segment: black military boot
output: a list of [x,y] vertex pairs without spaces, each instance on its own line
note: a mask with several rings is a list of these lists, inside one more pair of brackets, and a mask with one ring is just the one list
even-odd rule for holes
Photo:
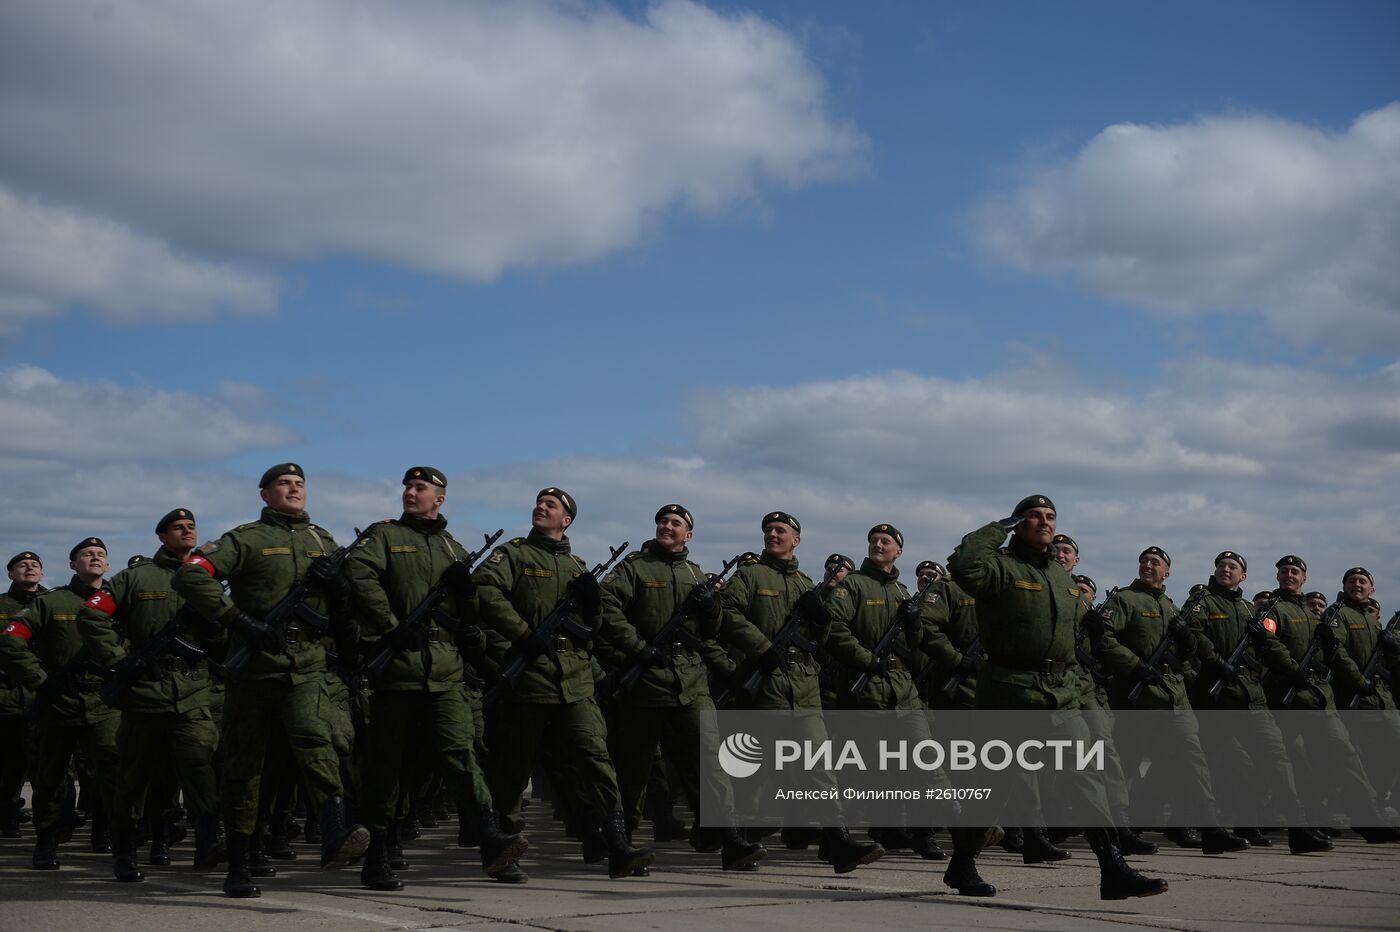
[[113,868],[115,880],[122,883],[137,883],[145,881],[144,874],[137,868],[136,847],[133,826],[113,828]]
[[326,799],[322,805],[319,822],[321,838],[321,867],[328,870],[341,868],[365,853],[369,843],[369,832],[360,824],[347,825],[344,797],[334,796]]
[[260,888],[253,884],[250,865],[251,841],[250,836],[229,831],[227,838],[229,869],[224,882],[223,888],[226,895],[233,898],[247,898],[260,897]]
[[959,852],[955,850],[944,873],[944,884],[956,890],[961,895],[981,897],[990,897],[996,894],[996,887],[982,879],[976,868],[975,857],[967,853]]
[[13,839],[21,837],[21,815],[22,805],[19,799],[0,803],[0,837]]
[[465,810],[459,810],[457,816],[459,829],[458,833],[457,846],[466,849],[478,847],[480,843],[480,837],[477,824]]
[[698,821],[690,829],[689,842],[693,850],[699,853],[713,853],[721,850],[724,842],[723,828],[717,827],[709,827],[701,826]]
[[1200,849],[1202,845],[1200,834],[1193,828],[1167,828],[1162,833],[1165,838],[1182,848],[1195,849]]
[[784,847],[791,850],[805,850],[813,844],[819,843],[821,838],[821,829],[806,827],[786,827],[781,830],[780,840]]
[[1369,844],[1379,844],[1400,842],[1400,833],[1397,829],[1386,826],[1365,827],[1353,826],[1353,830]]
[[948,856],[947,852],[937,843],[933,829],[916,829],[911,832],[912,851],[924,860],[945,860]]
[[1024,845],[1024,838],[1021,828],[1015,827],[1005,827],[1003,838],[1000,844],[1003,850],[1009,853],[1022,853]]
[[520,867],[517,861],[511,861],[503,870],[491,873],[490,877],[493,881],[506,884],[523,884],[528,882],[528,876]]
[[1305,854],[1333,850],[1333,843],[1324,836],[1312,832],[1305,828],[1288,828],[1289,849],[1291,854]]
[[877,842],[858,842],[853,839],[845,826],[822,828],[822,839],[818,849],[818,859],[832,865],[835,873],[842,874],[851,872],[861,866],[872,863],[885,855],[885,849]]
[[[247,847],[247,869],[252,877],[276,877],[277,871],[264,851],[264,828],[259,824],[248,838]],[[229,833],[230,845],[230,860],[232,857],[231,850],[231,844],[233,833]]]
[[99,808],[92,816],[90,832],[91,853],[110,853],[112,850],[108,819],[105,809]]
[[268,857],[274,860],[296,860],[297,854],[291,845],[289,829],[291,822],[290,813],[286,812],[273,813],[268,823],[269,832],[265,845],[265,850]]
[[56,852],[58,844],[56,831],[52,828],[38,830],[32,857],[32,867],[36,870],[57,870],[59,866]]
[[896,827],[873,827],[868,832],[870,839],[881,846],[888,852],[910,849],[913,843],[910,835],[904,829]]
[[1104,900],[1115,900],[1156,895],[1166,892],[1168,885],[1166,880],[1147,877],[1129,866],[1123,859],[1120,850],[1110,843],[1094,849],[1100,868],[1100,897]]
[[218,817],[214,815],[200,815],[195,821],[195,845],[193,865],[196,870],[213,870],[226,859],[227,854],[220,836],[220,827]]
[[371,832],[362,867],[360,881],[362,886],[370,890],[383,891],[392,891],[403,890],[404,884],[397,877],[389,865],[385,831]]
[[1246,850],[1251,846],[1249,841],[1220,827],[1208,827],[1201,830],[1202,849],[1204,854],[1215,855]]
[[388,863],[392,870],[399,871],[409,869],[409,863],[405,857],[400,833],[401,823],[396,820],[389,824],[386,830],[386,846],[388,854]]
[[581,850],[584,863],[589,864],[601,863],[609,857],[609,847],[604,833],[600,824],[595,821],[585,818],[580,821],[580,838]]
[[1158,853],[1158,846],[1144,839],[1130,827],[1125,825],[1117,828],[1118,844],[1121,854],[1130,855],[1149,855]]
[[158,866],[167,866],[171,863],[168,836],[164,820],[163,813],[155,812],[148,816],[150,836],[150,850],[147,864]]
[[1071,857],[1071,853],[1067,850],[1055,846],[1050,843],[1043,830],[1038,827],[1028,827],[1023,829],[1023,841],[1022,852],[1023,862],[1028,865],[1061,861]]
[[767,850],[761,843],[747,840],[733,827],[723,829],[724,840],[721,852],[722,869],[726,871],[744,871],[755,867],[757,863],[767,856]]
[[1255,848],[1272,847],[1272,841],[1263,834],[1259,828],[1255,827],[1235,827],[1234,834],[1248,842],[1251,847]]
[[476,823],[483,871],[489,874],[501,873],[528,850],[528,841],[522,833],[508,834],[500,828],[498,815],[493,809],[483,808],[478,813]]
[[664,797],[659,797],[652,802],[651,809],[651,816],[654,841],[660,843],[685,838],[687,834],[687,824],[675,816],[672,801]]
[[624,817],[619,811],[603,817],[601,824],[601,832],[606,843],[608,852],[608,870],[610,878],[616,879],[633,875],[638,868],[649,867],[654,860],[653,850],[647,846],[633,847],[628,842]]

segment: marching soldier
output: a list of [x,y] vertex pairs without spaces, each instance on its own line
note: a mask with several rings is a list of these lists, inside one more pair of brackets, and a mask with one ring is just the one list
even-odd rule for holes
[[1371,714],[1348,719],[1348,729],[1380,796],[1394,778],[1386,760],[1389,753],[1400,744],[1400,718],[1393,693],[1396,681],[1393,674],[1388,686],[1380,676],[1362,674],[1374,652],[1380,651],[1379,663],[1385,671],[1400,671],[1400,645],[1394,635],[1383,630],[1379,621],[1379,607],[1372,598],[1375,588],[1370,572],[1362,566],[1347,569],[1343,576],[1338,630],[1346,660],[1338,663],[1335,669],[1336,696],[1339,709],[1357,709]]
[[[280,723],[309,790],[309,806],[319,813],[322,868],[336,869],[365,854],[370,835],[362,825],[348,823],[339,766],[323,707],[325,696],[320,680],[327,663],[323,638],[303,620],[294,620],[281,629],[265,622],[264,617],[305,576],[317,592],[307,597],[307,608],[327,610],[332,632],[346,657],[354,650],[349,587],[333,559],[338,547],[329,532],[311,523],[306,511],[305,471],[293,462],[270,467],[258,482],[264,506],[259,520],[239,526],[199,548],[174,574],[171,587],[206,619],[217,620],[234,635],[233,650],[243,645],[255,652],[242,673],[228,684],[224,712],[224,759],[221,798],[230,866],[224,885],[225,894],[238,898],[261,896],[252,881],[248,859],[249,840],[258,818],[259,787],[268,743]],[[221,581],[231,588],[225,596]]]
[[[803,641],[820,650],[825,642],[830,620],[824,596],[800,569],[795,552],[800,543],[801,525],[795,517],[777,510],[764,516],[761,523],[764,544],[761,556],[743,562],[720,594],[725,613],[724,641],[746,658],[745,669],[759,668],[764,672],[754,696],[743,698],[747,707],[757,710],[794,712],[794,726],[816,744],[828,738],[821,717],[820,663],[817,655],[798,645],[779,653],[772,642],[795,610],[801,617]],[[823,828],[818,856],[832,865],[836,873],[847,873],[881,858],[885,850],[875,842],[854,842],[844,824]],[[826,570],[833,586],[848,572],[848,560],[834,554]],[[789,847],[806,848],[808,842],[795,827],[784,828],[783,840]],[[834,779],[826,771],[814,771],[811,778],[824,788],[835,788]]]
[[[210,871],[225,858],[218,844],[218,797],[212,762],[219,738],[208,707],[210,679],[206,662],[200,657],[168,653],[151,661],[120,703],[123,715],[117,732],[118,770],[111,818],[115,877],[119,882],[139,882],[145,878],[136,865],[134,831],[142,817],[148,790],[158,770],[171,761],[184,793],[185,804],[195,816],[195,868]],[[184,602],[170,589],[170,580],[197,544],[195,517],[182,507],[162,516],[154,531],[161,543],[153,558],[138,558],[111,579],[106,589],[86,600],[77,620],[85,645],[99,665],[111,669],[134,663],[133,654],[174,619]],[[220,626],[203,624],[191,641],[216,647],[225,637]],[[151,812],[151,835],[162,840],[166,830],[161,813]]]
[[108,566],[106,545],[98,538],[89,536],[70,550],[70,566],[75,573],[67,585],[39,595],[0,632],[0,664],[18,684],[34,692],[48,686],[35,702],[45,702],[38,720],[38,757],[34,769],[34,821],[37,835],[32,864],[37,871],[58,869],[57,848],[71,833],[71,826],[64,824],[64,801],[72,789],[68,772],[76,749],[83,747],[91,763],[104,812],[102,818],[93,817],[93,851],[108,850],[103,823],[111,811],[117,759],[116,735],[121,715],[101,702],[96,694],[102,682],[84,647],[77,620],[82,605],[101,591]]
[[[398,890],[404,886],[390,867],[385,836],[405,788],[399,782],[412,745],[427,744],[465,818],[475,821],[484,872],[502,872],[529,847],[522,836],[501,833],[489,789],[474,752],[475,724],[463,683],[463,660],[456,642],[469,641],[468,649],[479,649],[483,632],[463,621],[476,595],[466,551],[447,530],[447,521],[441,514],[448,480],[441,471],[428,465],[408,468],[403,478],[402,516],[376,524],[371,533],[351,554],[346,565],[366,657],[386,643],[394,653],[381,675],[374,678],[364,757],[362,815],[372,836],[361,874],[362,886],[377,890]],[[437,615],[412,628],[404,622],[439,584],[449,589],[439,608],[453,623],[445,628]]]
[[[29,763],[30,728],[23,711],[34,697],[6,672],[0,664],[0,748],[4,749],[4,759],[0,763],[0,837],[19,838],[23,802],[20,793],[24,784]],[[10,582],[8,591],[0,595],[0,631],[4,630],[40,593],[47,591],[41,584],[43,573],[42,561],[35,552],[27,551],[14,555],[7,563],[7,572]]]
[[[987,660],[980,671],[976,702],[979,709],[1073,710],[1082,708],[1083,685],[1073,669],[1075,632],[1087,609],[1072,578],[1054,558],[1051,542],[1055,534],[1057,515],[1054,504],[1046,496],[1032,495],[1020,500],[1010,517],[995,521],[965,536],[948,562],[952,577],[977,600],[979,630]],[[1167,881],[1143,876],[1124,862],[1111,828],[1097,827],[1083,830],[1099,861],[1101,899],[1149,896],[1166,892]],[[984,845],[996,840],[997,832],[982,828],[960,828],[953,831],[955,849],[943,882],[965,896],[993,896],[997,890],[979,876],[974,859]],[[1072,778],[1064,781],[1060,792],[1079,806],[1085,819],[1101,814],[1108,822],[1108,801],[1096,783]],[[1007,547],[1000,548],[1009,531],[1013,535]]]
[[[682,504],[668,504],[655,513],[655,536],[647,547],[627,555],[602,584],[602,612],[598,638],[624,662],[637,657],[648,666],[632,687],[619,695],[614,757],[620,796],[629,832],[640,822],[648,781],[658,745],[675,764],[674,770],[693,812],[700,812],[702,716],[714,710],[704,663],[698,651],[701,641],[714,639],[719,630],[721,615],[720,596],[699,566],[688,559],[688,544],[694,533],[694,518]],[[745,870],[767,855],[763,846],[743,839],[732,824],[723,829],[721,860],[724,871]],[[687,630],[670,645],[653,646],[652,639],[683,605],[688,617]],[[716,786],[716,795],[722,802],[729,800],[729,786]]]
[[[1202,624],[1197,633],[1197,652],[1203,662],[1203,675],[1196,679],[1191,702],[1200,712],[1201,742],[1215,773],[1232,775],[1230,780],[1219,781],[1218,790],[1231,795],[1227,808],[1237,813],[1257,809],[1256,801],[1269,795],[1275,808],[1284,808],[1292,822],[1288,834],[1290,852],[1295,855],[1332,849],[1331,841],[1307,828],[1306,814],[1298,797],[1293,770],[1278,724],[1270,717],[1261,680],[1266,665],[1277,666],[1284,649],[1277,639],[1268,637],[1270,627],[1277,628],[1274,618],[1263,618],[1260,629],[1249,628],[1257,610],[1244,598],[1239,584],[1246,578],[1247,562],[1241,554],[1229,550],[1218,553],[1202,606]],[[1243,638],[1248,638],[1249,658],[1236,669],[1225,660]],[[1236,832],[1253,846],[1270,846],[1269,840],[1255,827],[1236,828]],[[1222,721],[1208,714],[1211,709],[1247,711],[1255,714],[1228,716]],[[1209,692],[1216,683],[1220,684],[1216,698]]]
[[[1186,809],[1209,823],[1201,829],[1201,847],[1205,854],[1220,854],[1248,849],[1248,842],[1217,824],[1216,804],[1209,768],[1200,744],[1198,724],[1187,701],[1184,669],[1196,650],[1195,630],[1200,628],[1198,604],[1192,618],[1184,619],[1164,588],[1170,574],[1171,558],[1161,547],[1150,546],[1138,556],[1138,576],[1128,587],[1119,589],[1104,607],[1111,620],[1097,640],[1095,655],[1116,687],[1109,695],[1114,709],[1172,711],[1150,734],[1124,727],[1116,729],[1116,743],[1128,773],[1137,773],[1142,759],[1150,756],[1154,791],[1174,793],[1173,818]],[[1176,662],[1155,669],[1145,663],[1165,638],[1173,639]],[[1180,844],[1186,840],[1184,828],[1172,828],[1163,833]],[[1144,685],[1135,704],[1129,697],[1131,687],[1139,681]]]
[[[630,846],[615,771],[607,749],[606,726],[594,696],[593,661],[585,646],[563,633],[544,645],[533,644],[537,628],[567,594],[571,596],[585,626],[596,631],[602,602],[598,582],[573,552],[566,531],[578,515],[574,499],[560,488],[549,487],[537,493],[530,534],[497,547],[474,573],[481,624],[491,631],[498,656],[508,647],[518,655],[534,656],[518,684],[503,684],[499,733],[490,735],[492,752],[488,774],[491,796],[501,806],[505,831],[521,831],[520,799],[539,758],[540,744],[547,739],[576,781],[575,791],[584,810],[585,831],[604,842],[609,862],[609,874],[613,879],[630,876],[654,860],[651,848]],[[492,877],[504,883],[525,883],[528,878],[516,861]]]
[[[1341,623],[1337,616],[1317,618],[1306,606],[1303,588],[1307,578],[1307,565],[1301,557],[1289,553],[1276,562],[1277,600],[1275,610],[1277,637],[1288,653],[1269,669],[1263,684],[1270,707],[1277,710],[1305,710],[1320,713],[1312,716],[1279,716],[1279,723],[1289,749],[1299,750],[1309,759],[1327,760],[1339,786],[1309,788],[1308,798],[1326,798],[1352,816],[1354,830],[1370,843],[1400,842],[1400,831],[1386,825],[1377,805],[1377,795],[1337,709],[1329,676],[1340,671],[1344,678],[1353,663],[1341,648]],[[1322,662],[1300,665],[1313,641],[1317,639]]]

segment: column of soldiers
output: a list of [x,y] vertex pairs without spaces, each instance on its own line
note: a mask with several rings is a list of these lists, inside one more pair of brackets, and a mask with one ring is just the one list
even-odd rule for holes
[[[111,850],[116,880],[139,883],[138,839],[153,839],[153,863],[168,863],[169,816],[179,798],[194,823],[194,867],[208,871],[227,861],[226,895],[252,898],[276,871],[262,842],[300,794],[326,870],[360,862],[363,887],[401,890],[404,828],[425,786],[440,785],[459,813],[461,847],[478,847],[482,872],[499,883],[526,883],[523,793],[546,773],[590,863],[606,861],[610,878],[647,876],[656,854],[632,839],[647,812],[669,814],[677,797],[699,812],[707,714],[718,707],[787,712],[812,740],[823,740],[822,709],[1079,709],[1088,735],[1107,741],[1108,788],[1064,776],[1051,787],[1028,778],[1022,790],[1075,801],[1079,826],[954,827],[950,859],[928,825],[879,826],[859,840],[843,825],[785,825],[780,840],[846,873],[900,850],[947,863],[944,882],[964,895],[993,896],[975,860],[997,842],[1035,864],[1071,857],[1058,843],[1080,831],[1100,861],[1102,898],[1156,895],[1168,887],[1123,860],[1158,850],[1128,823],[1128,799],[1195,815],[1196,829],[1168,829],[1167,839],[1214,855],[1272,844],[1261,828],[1284,816],[1292,854],[1330,850],[1329,836],[1309,826],[1302,800],[1325,797],[1369,843],[1400,841],[1378,808],[1389,787],[1367,748],[1400,745],[1400,715],[1354,742],[1341,708],[1396,711],[1395,693],[1374,667],[1400,672],[1400,643],[1381,627],[1370,572],[1348,569],[1337,601],[1315,606],[1303,559],[1289,554],[1276,562],[1278,588],[1245,600],[1246,557],[1228,549],[1183,608],[1165,594],[1172,558],[1155,544],[1139,555],[1137,578],[1096,605],[1097,585],[1074,573],[1080,546],[1058,530],[1054,503],[1038,494],[963,539],[947,563],[920,562],[913,592],[899,577],[905,537],[888,522],[871,527],[862,564],[832,553],[818,582],[797,568],[802,523],[782,510],[761,517],[761,548],[710,575],[688,557],[696,519],[682,504],[663,505],[646,544],[590,569],[569,545],[578,503],[557,486],[537,493],[527,535],[473,554],[446,529],[446,475],[425,465],[404,473],[401,516],[371,524],[346,548],[308,518],[306,475],[296,463],[277,464],[261,476],[261,516],[199,546],[194,513],[177,507],[156,523],[159,549],[108,578],[106,545],[89,536],[70,551],[71,582],[44,591],[40,557],[28,551],[9,560],[10,591],[0,598],[0,834],[20,835],[22,781],[31,775],[35,869],[50,869],[86,810],[95,851]],[[694,849],[718,853],[724,871],[756,871],[766,834],[728,823],[690,831]],[[1208,710],[1316,709],[1305,735],[1290,733],[1289,717],[1252,716],[1248,732],[1217,725]],[[1171,710],[1174,724],[1147,739],[1113,718],[1120,709]],[[1340,763],[1341,785],[1316,786],[1307,754]],[[1232,812],[1254,811],[1250,825],[1223,826],[1216,797]],[[719,783],[707,789],[726,808],[733,788]],[[909,714],[908,725],[928,737],[925,715]],[[882,636],[895,630],[897,649],[876,651]],[[831,773],[813,773],[814,786],[833,785]],[[1168,642],[1170,662],[1152,662]]]

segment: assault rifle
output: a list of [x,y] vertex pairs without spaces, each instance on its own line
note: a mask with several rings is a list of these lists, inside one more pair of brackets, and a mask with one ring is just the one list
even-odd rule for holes
[[[399,628],[412,632],[426,631],[430,623],[437,622],[439,626],[453,632],[458,622],[440,608],[442,601],[451,592],[444,575],[416,607],[399,622]],[[377,677],[381,675],[392,659],[400,653],[399,646],[385,636],[379,640],[374,652],[364,664],[361,672],[366,675]],[[503,534],[503,529],[499,529],[494,535],[484,535],[484,546],[456,563],[465,564],[469,572]]]
[[[798,608],[798,602],[794,602],[782,626],[772,639],[769,648],[765,653],[779,659],[783,659],[790,648],[796,648],[813,655],[817,652],[817,645],[801,635],[800,628],[805,619]],[[758,662],[745,676],[741,683],[742,690],[752,696],[758,691],[764,677],[764,666]],[[829,586],[843,565],[837,564],[834,569],[825,572],[822,582],[809,591],[820,593]]]
[[[285,632],[286,626],[295,619],[313,630],[320,636],[329,633],[330,623],[328,618],[304,603],[315,587],[315,583],[305,574],[265,615],[262,622],[280,632]],[[236,679],[259,651],[250,645],[243,643],[230,653],[221,667],[222,675],[228,679]],[[362,531],[356,528],[356,538],[350,545],[339,548],[331,558],[334,571],[339,572],[353,550],[372,533],[373,524]]]
[[[911,598],[902,603],[872,652],[872,667],[879,666],[883,667],[888,657],[893,654],[906,661],[910,660],[912,655],[907,645],[897,640],[904,628],[918,619],[925,597],[937,581],[937,577],[931,577],[925,585]],[[862,695],[872,676],[871,670],[864,670],[857,678],[851,688],[851,693],[857,697]]]
[[[1315,672],[1327,682],[1331,680],[1331,671],[1319,653],[1325,647],[1328,636],[1324,634],[1341,608],[1342,602],[1341,596],[1324,611],[1314,631],[1313,637],[1298,664],[1298,673]],[[1283,697],[1282,703],[1285,709],[1291,709],[1296,698],[1297,688],[1296,683],[1288,687]]]
[[[576,618],[577,608],[572,590],[566,590],[564,595],[549,613],[529,635],[510,649],[507,661],[500,671],[500,681],[486,695],[487,702],[499,696],[501,683],[515,687],[533,661],[546,652],[554,638],[565,634],[579,641],[591,640],[593,632]],[[588,572],[596,582],[625,552],[630,543],[626,541],[610,551],[609,558]]]
[[1209,689],[1209,694],[1214,701],[1218,701],[1221,692],[1227,680],[1234,680],[1242,666],[1248,666],[1252,669],[1259,669],[1259,661],[1247,653],[1248,648],[1253,639],[1264,631],[1263,622],[1275,609],[1279,599],[1276,594],[1250,618],[1242,635],[1224,662],[1233,673],[1228,676],[1223,675],[1216,680]]
[[[1098,686],[1106,686],[1106,677],[1099,663],[1086,643],[1089,634],[1081,623],[1075,633],[1075,658]],[[1091,609],[1102,617],[1105,625],[1112,619],[1112,612],[1107,607],[1109,601],[1120,588],[1116,586],[1109,590],[1104,599]]]
[[973,670],[955,669],[947,678],[941,687],[941,692],[951,701],[964,680],[980,667],[981,647],[980,632],[966,646],[961,652],[965,660],[969,659],[973,661]]
[[[1377,642],[1367,662],[1361,672],[1362,677],[1367,681],[1374,682],[1375,677],[1390,683],[1391,676],[1382,662],[1384,651],[1384,643],[1387,638],[1395,638],[1400,632],[1400,611],[1397,611],[1390,619],[1378,638]],[[1349,708],[1353,710],[1357,709],[1363,694],[1358,691],[1350,701]]]
[[190,642],[184,638],[191,626],[199,622],[200,614],[187,604],[182,606],[164,627],[135,650],[129,653],[111,669],[109,678],[99,691],[99,697],[104,704],[115,707],[131,687],[139,680],[147,676],[158,679],[161,675],[160,657],[168,653],[194,664],[206,657],[206,650]]
[[[1175,659],[1171,652],[1171,647],[1181,627],[1189,623],[1188,619],[1199,610],[1208,590],[1202,589],[1188,599],[1168,624],[1159,643],[1144,664],[1150,671],[1159,676],[1165,664]],[[1146,679],[1139,679],[1128,692],[1128,703],[1135,706],[1146,684]]]
[[[658,653],[678,642],[692,649],[698,649],[703,642],[686,627],[694,607],[689,593],[676,608],[665,624],[654,633],[643,650],[626,661],[621,667],[604,677],[596,691],[600,699],[606,700],[633,687],[643,674],[655,664]],[[697,585],[707,593],[714,592],[742,559],[756,556],[750,552],[736,556],[724,564],[720,572]]]
[[104,677],[108,676],[108,671],[93,659],[87,647],[83,646],[60,669],[49,675],[36,691],[34,700],[25,708],[24,715],[27,720],[34,721],[38,719],[44,710],[64,695],[73,693],[74,687],[73,678],[84,673]]

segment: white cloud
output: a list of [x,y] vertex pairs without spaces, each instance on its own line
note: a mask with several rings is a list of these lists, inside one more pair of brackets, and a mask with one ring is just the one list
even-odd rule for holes
[[172,0],[132,5],[27,4],[0,6],[0,162],[4,181],[18,191],[65,204],[204,255],[357,256],[474,279],[490,279],[508,268],[589,260],[638,242],[646,228],[676,206],[709,213],[745,203],[770,185],[793,187],[861,170],[865,139],[829,115],[822,77],[795,38],[750,13],[720,13],[683,0],[660,2],[632,19],[598,4],[428,2],[399,4],[321,0],[227,3]]
[[220,311],[253,312],[270,310],[276,304],[277,286],[266,276],[176,253],[164,242],[87,212],[45,204],[33,198],[19,197],[0,183],[0,332],[11,329],[25,319],[55,314],[70,305],[80,305],[117,322],[176,321],[207,318]]
[[55,464],[150,463],[215,459],[248,450],[291,442],[295,437],[285,426],[267,421],[256,409],[263,396],[255,389],[227,385],[219,397],[117,385],[106,381],[68,382],[39,367],[22,365],[0,371],[0,436],[5,437],[0,460],[7,471],[43,470]]
[[1114,300],[1146,305],[1163,312],[1246,311],[1262,314],[1282,335],[1300,344],[1321,340],[1354,353],[1400,348],[1400,170],[1400,101],[1362,115],[1340,134],[1263,116],[1213,116],[1174,126],[1123,124],[1107,127],[1070,159],[1034,170],[1021,187],[985,202],[975,213],[975,233],[989,254],[1033,273],[1070,276],[1088,290]]

